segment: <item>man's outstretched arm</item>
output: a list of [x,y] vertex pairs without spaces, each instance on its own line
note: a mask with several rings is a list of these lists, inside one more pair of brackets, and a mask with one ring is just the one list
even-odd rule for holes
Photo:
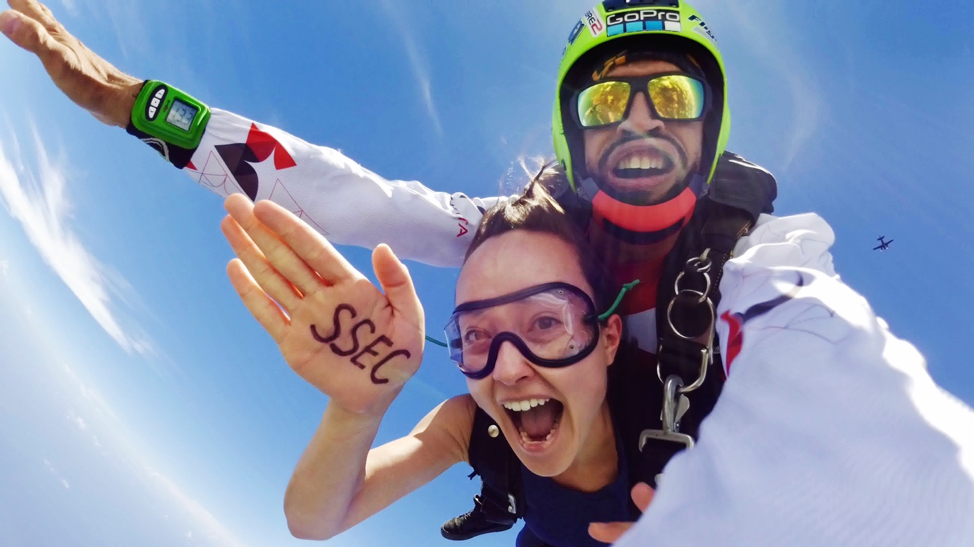
[[[197,148],[181,150],[151,138],[143,138],[201,185],[222,196],[241,192],[253,200],[270,199],[291,210],[336,243],[373,248],[380,242],[388,243],[400,257],[440,266],[458,266],[484,210],[497,202],[498,198],[477,199],[430,190],[416,181],[390,181],[360,166],[334,149],[313,145],[286,133],[219,109],[214,109]],[[104,123],[127,129],[137,135],[130,123],[133,108],[144,81],[124,73],[86,47],[62,26],[47,7],[34,0],[7,0],[13,9],[0,13],[0,29],[12,42],[38,56],[54,83],[67,97]]]
[[0,31],[18,46],[36,55],[57,87],[71,100],[88,111],[105,124],[126,128],[136,98],[142,87],[142,80],[124,73],[94,53],[68,32],[54,17],[49,8],[34,0],[8,0],[11,10],[0,13]]

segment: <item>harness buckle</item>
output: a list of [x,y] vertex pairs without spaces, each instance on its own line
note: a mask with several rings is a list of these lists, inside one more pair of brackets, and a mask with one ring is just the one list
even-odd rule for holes
[[694,441],[691,436],[679,432],[679,420],[682,416],[681,403],[684,397],[681,393],[683,386],[683,382],[678,375],[673,374],[667,377],[664,383],[664,390],[662,416],[662,430],[647,429],[642,431],[639,438],[638,448],[641,453],[646,443],[651,439],[666,441],[682,444],[688,449],[694,447]]

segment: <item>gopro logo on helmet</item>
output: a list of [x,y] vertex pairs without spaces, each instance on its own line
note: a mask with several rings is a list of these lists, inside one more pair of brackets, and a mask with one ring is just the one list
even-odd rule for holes
[[607,12],[609,12],[621,9],[625,9],[641,5],[646,6],[679,8],[679,0],[604,0],[602,3]]
[[680,13],[676,10],[650,9],[642,9],[610,14],[606,18],[608,36],[613,36],[625,33],[647,31],[663,31],[682,32]]

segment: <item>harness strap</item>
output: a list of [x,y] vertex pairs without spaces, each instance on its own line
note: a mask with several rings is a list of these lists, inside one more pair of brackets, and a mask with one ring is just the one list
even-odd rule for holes
[[485,518],[492,523],[510,525],[523,516],[520,462],[500,432],[499,427],[489,415],[478,407],[475,414],[469,449],[470,463],[474,470],[471,476],[480,475],[483,480],[481,499]]

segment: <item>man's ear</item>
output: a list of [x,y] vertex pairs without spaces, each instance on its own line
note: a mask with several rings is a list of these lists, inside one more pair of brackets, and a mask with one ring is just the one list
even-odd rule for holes
[[609,364],[613,363],[621,341],[622,331],[622,319],[618,314],[614,314],[607,319],[602,329],[602,335],[603,345],[609,357]]

